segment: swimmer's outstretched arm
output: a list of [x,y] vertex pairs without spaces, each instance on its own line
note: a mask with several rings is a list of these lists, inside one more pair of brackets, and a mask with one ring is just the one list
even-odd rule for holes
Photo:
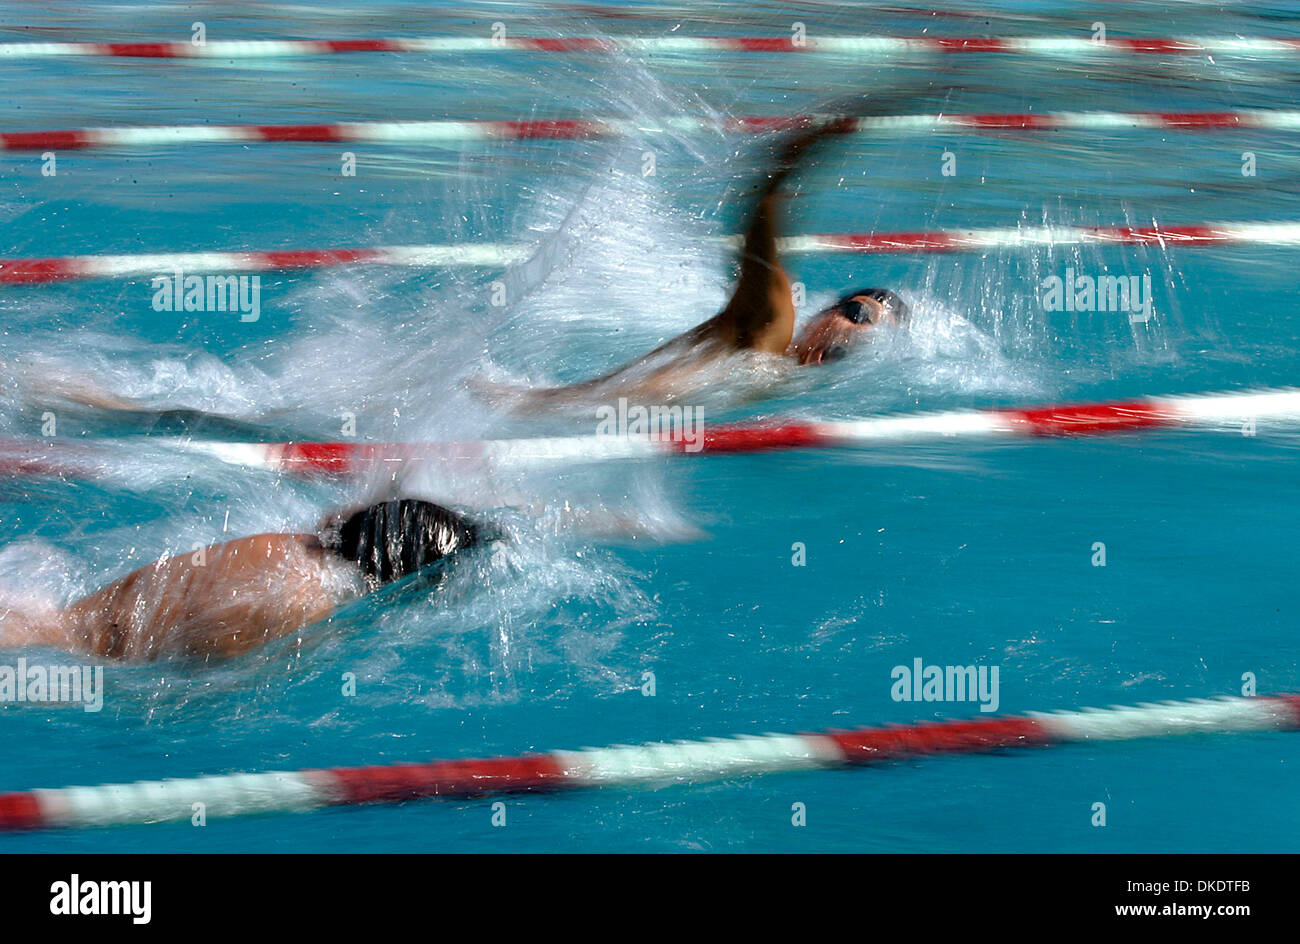
[[189,408],[154,408],[115,393],[102,385],[89,374],[54,365],[50,369],[17,371],[0,362],[0,371],[15,377],[14,386],[30,405],[38,409],[71,409],[80,413],[87,413],[147,432],[192,431],[202,428],[206,434],[265,437],[270,432],[266,426],[255,421],[225,414]]
[[795,315],[790,282],[778,256],[776,219],[787,179],[800,165],[810,148],[827,136],[852,130],[852,123],[834,119],[815,124],[792,135],[782,146],[775,164],[760,189],[757,203],[743,241],[740,258],[740,277],[733,295],[726,308],[708,324],[718,338],[739,349],[753,349],[783,355],[792,339]]

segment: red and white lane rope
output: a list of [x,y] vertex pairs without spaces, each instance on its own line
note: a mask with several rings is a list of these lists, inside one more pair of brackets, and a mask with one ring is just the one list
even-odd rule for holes
[[[1038,407],[980,409],[880,416],[856,421],[785,420],[759,424],[705,425],[694,431],[678,429],[653,435],[600,435],[459,442],[388,443],[328,442],[248,443],[153,436],[149,442],[182,455],[202,454],[240,467],[309,476],[345,475],[369,471],[386,464],[426,461],[487,460],[502,464],[578,463],[692,454],[714,455],[811,448],[845,448],[953,440],[979,440],[1012,437],[1098,435],[1158,429],[1195,428],[1258,436],[1272,429],[1300,427],[1300,389],[1268,389],[1191,396],[1149,397],[1125,401]],[[113,440],[39,441],[0,441],[0,478],[39,477],[100,478],[118,468]]]
[[790,735],[773,734],[590,749],[487,759],[450,760],[365,767],[239,774],[0,794],[0,829],[74,828],[190,820],[201,804],[206,817],[227,817],[428,798],[467,798],[498,794],[673,783],[694,783],[766,774],[861,765],[936,754],[968,754],[1002,749],[1191,734],[1295,730],[1300,728],[1300,695],[1251,698],[1229,697],[1090,709]]
[[44,42],[0,43],[0,60],[79,56],[196,60],[235,60],[367,52],[449,54],[497,52],[616,53],[683,55],[718,53],[771,53],[830,54],[862,59],[914,54],[957,53],[1004,54],[1071,58],[1138,54],[1259,57],[1294,56],[1300,54],[1300,39],[1220,37],[1108,37],[1104,43],[1085,36],[975,38],[915,36],[810,36],[798,43],[791,36],[769,37],[500,37],[479,36],[320,40],[214,40],[198,46],[188,41],[111,43],[81,42]]
[[232,464],[300,474],[343,474],[373,468],[376,464],[438,459],[486,459],[501,462],[577,462],[649,457],[657,455],[728,454],[807,448],[855,447],[947,440],[990,439],[1008,437],[1093,435],[1165,428],[1223,429],[1255,436],[1272,426],[1300,426],[1300,389],[1276,389],[1059,406],[965,410],[886,416],[850,421],[787,421],[702,427],[695,442],[681,438],[682,430],[657,434],[560,437],[469,442],[402,443],[308,442],[270,444],[180,440],[183,449],[200,451]]
[[[189,252],[28,258],[0,258],[0,284],[36,284],[82,279],[170,276],[179,268],[185,275],[326,268],[353,265],[377,265],[419,268],[444,267],[498,268],[528,260],[537,248],[526,244],[485,242],[462,244],[437,244],[357,248]],[[824,234],[787,237],[778,241],[782,252],[795,254],[866,253],[942,253],[1036,248],[1069,245],[1140,245],[1160,248],[1262,245],[1277,247],[1300,246],[1300,222],[1245,221],[1164,226],[1066,226],[960,229],[938,231]],[[723,237],[724,242],[737,245],[738,237]]]
[[844,133],[865,132],[900,135],[941,131],[1068,130],[1116,131],[1142,129],[1190,131],[1245,130],[1300,131],[1300,110],[1243,110],[1226,112],[1076,112],[899,115],[868,117],[836,116],[735,117],[718,122],[694,117],[668,118],[656,125],[620,119],[573,119],[474,121],[449,120],[271,125],[192,125],[42,130],[0,133],[0,151],[150,147],[229,143],[456,143],[501,140],[555,140],[621,137],[645,133],[717,131],[733,133],[755,133],[786,129],[807,123],[810,118],[840,121]]
[[524,244],[478,243],[474,244],[444,244],[363,248],[190,252],[0,259],[0,284],[37,284],[80,279],[169,276],[179,268],[187,275],[210,273],[253,272],[327,268],[354,265],[380,265],[417,268],[459,267],[495,268],[525,261],[534,253],[535,248]]

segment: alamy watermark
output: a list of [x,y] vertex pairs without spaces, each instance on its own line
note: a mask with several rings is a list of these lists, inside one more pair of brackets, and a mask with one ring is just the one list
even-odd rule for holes
[[1000,666],[954,666],[924,665],[922,658],[914,658],[912,666],[898,665],[891,670],[891,678],[895,680],[891,688],[891,698],[897,702],[909,701],[924,702],[978,702],[980,712],[996,712],[1000,703]]
[[26,659],[19,657],[14,665],[0,665],[0,703],[80,703],[88,714],[99,712],[103,706],[103,667],[29,664]]
[[68,881],[57,881],[51,884],[50,914],[57,916],[95,916],[116,915],[129,916],[136,925],[150,924],[151,917],[152,881],[103,881],[83,880],[78,873],[72,873]]
[[1127,312],[1131,323],[1146,323],[1152,315],[1152,284],[1149,272],[1138,276],[1109,275],[1093,276],[1085,274],[1077,275],[1074,267],[1066,267],[1064,277],[1053,275],[1041,281],[1042,294],[1041,303],[1045,311],[1070,311]]
[[256,322],[260,317],[260,300],[261,284],[259,275],[186,275],[178,268],[170,275],[161,275],[150,278],[153,291],[152,308],[158,312],[214,312],[239,311],[241,322]]
[[704,447],[704,410],[697,406],[678,406],[629,404],[627,397],[619,397],[617,406],[602,404],[596,408],[596,435],[600,437],[611,436],[615,437],[644,436],[667,441],[682,443],[684,452],[697,453]]

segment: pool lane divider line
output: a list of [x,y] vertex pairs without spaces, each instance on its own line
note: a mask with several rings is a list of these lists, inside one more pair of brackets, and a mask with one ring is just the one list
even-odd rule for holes
[[788,35],[771,37],[679,36],[644,36],[504,37],[476,36],[336,39],[330,40],[214,40],[198,46],[188,41],[104,43],[84,41],[0,43],[0,61],[40,58],[99,57],[192,60],[236,60],[360,53],[409,53],[438,54],[517,53],[683,55],[725,53],[770,53],[825,54],[864,59],[913,54],[1003,54],[1077,59],[1133,55],[1192,56],[1290,57],[1300,54],[1300,39],[1255,37],[1108,37],[1104,43],[1085,36],[996,37],[870,36],[811,36],[801,44]]
[[0,794],[0,830],[71,828],[188,821],[200,803],[207,818],[316,810],[324,807],[403,802],[427,798],[467,799],[496,795],[611,787],[636,787],[699,783],[768,774],[860,766],[937,755],[974,754],[1004,749],[1196,734],[1300,730],[1300,694],[1250,698],[1231,696],[1099,709],[1072,710],[796,734],[768,734],[609,747],[496,758],[448,760],[360,767],[220,775],[84,787],[33,790]]
[[892,415],[845,421],[780,420],[766,423],[704,426],[695,444],[680,437],[682,430],[639,435],[532,438],[456,443],[402,443],[308,442],[265,444],[188,441],[183,448],[196,449],[233,464],[304,475],[345,474],[373,469],[379,463],[456,459],[534,462],[549,461],[578,462],[651,457],[658,455],[717,455],[814,448],[840,448],[953,440],[1100,435],[1164,428],[1223,428],[1256,436],[1262,423],[1300,425],[1300,389],[1277,389],[1054,406],[979,409]]
[[[178,252],[26,258],[0,258],[0,284],[44,284],[70,280],[170,276],[180,269],[186,274],[307,270],[354,265],[375,265],[416,268],[497,268],[528,261],[540,248],[529,244],[484,242],[355,248]],[[892,253],[944,253],[1041,248],[1076,245],[1102,246],[1111,245],[1154,246],[1160,249],[1247,245],[1300,247],[1300,222],[1243,221],[1167,226],[1063,226],[954,229],[945,231],[820,234],[786,237],[778,241],[782,251],[789,254]],[[719,242],[738,245],[738,236],[720,238]]]
[[263,125],[188,125],[22,131],[0,133],[0,151],[154,147],[230,143],[371,143],[375,144],[442,143],[515,140],[558,140],[624,137],[648,133],[689,133],[693,132],[758,133],[791,129],[812,120],[836,120],[842,123],[843,133],[866,132],[900,134],[951,131],[1131,130],[1146,129],[1188,131],[1253,130],[1300,131],[1300,110],[1244,110],[1240,111],[1140,112],[1069,112],[899,115],[871,117],[820,115],[816,116],[734,117],[717,122],[690,117],[664,119],[655,126],[642,122],[615,119],[449,120]]
[[[797,419],[703,426],[688,440],[680,428],[640,434],[545,437],[456,442],[365,443],[352,441],[238,442],[167,436],[148,437],[147,442],[182,456],[205,455],[232,465],[306,477],[362,474],[388,463],[469,460],[507,464],[578,463],[674,456],[738,454],[797,449],[870,447],[959,440],[1106,435],[1160,429],[1197,428],[1256,436],[1270,428],[1300,428],[1300,388],[1280,388],[1063,405],[991,408],[877,416],[859,420],[820,421]],[[140,438],[0,441],[0,477],[97,477],[111,472],[120,461],[111,448],[126,441],[139,457]]]

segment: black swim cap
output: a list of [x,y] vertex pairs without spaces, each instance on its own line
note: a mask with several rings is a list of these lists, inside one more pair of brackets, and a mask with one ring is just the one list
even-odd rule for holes
[[381,583],[387,583],[418,572],[459,550],[480,543],[479,530],[472,522],[442,506],[426,501],[403,499],[370,506],[350,515],[338,528],[336,540],[332,544],[334,550],[346,559],[359,564],[365,574]]
[[910,308],[897,294],[887,289],[875,288],[868,288],[847,293],[835,306],[851,321],[856,324],[869,323],[865,308],[860,302],[854,302],[855,298],[865,296],[881,302],[899,324],[906,324],[910,316]]

